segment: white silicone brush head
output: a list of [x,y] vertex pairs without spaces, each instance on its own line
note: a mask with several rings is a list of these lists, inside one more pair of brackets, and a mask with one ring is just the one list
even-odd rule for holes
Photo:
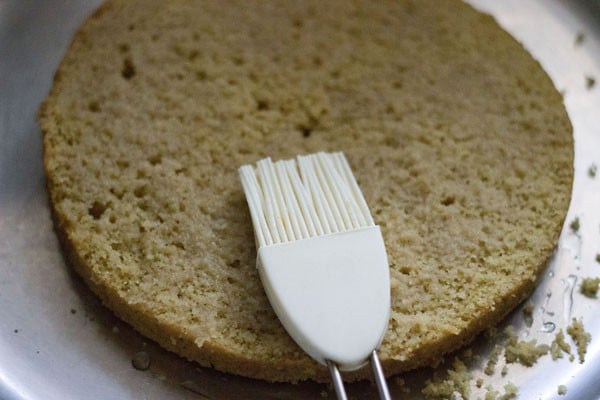
[[257,265],[265,291],[275,312],[288,332],[304,351],[324,365],[327,360],[335,362],[341,369],[350,370],[358,368],[366,362],[372,351],[379,346],[387,327],[390,309],[389,267],[380,228],[375,225],[363,196],[343,153],[319,153],[274,163],[269,159],[258,161],[256,169],[248,165],[240,167],[240,174],[252,218],[258,250]]

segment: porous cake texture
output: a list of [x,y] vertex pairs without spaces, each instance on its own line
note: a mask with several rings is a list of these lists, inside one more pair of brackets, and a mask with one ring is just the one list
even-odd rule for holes
[[[205,1],[109,0],[92,15],[76,35],[56,75],[52,90],[41,108],[40,122],[44,135],[44,161],[56,229],[72,265],[108,307],[143,334],[184,357],[226,372],[275,381],[325,380],[326,370],[306,356],[286,334],[268,304],[257,274],[252,226],[236,168],[268,156],[278,160],[319,151],[344,151],[376,220],[382,229],[390,261],[392,309],[389,329],[379,352],[387,374],[436,363],[442,355],[470,341],[478,332],[496,323],[531,292],[555,246],[569,202],[573,171],[572,130],[560,96],[538,63],[489,17],[456,0],[398,1]],[[346,375],[349,380],[369,375],[365,370]]]

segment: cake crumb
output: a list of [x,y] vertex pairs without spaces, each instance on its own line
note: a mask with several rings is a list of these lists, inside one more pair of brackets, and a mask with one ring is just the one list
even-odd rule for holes
[[484,382],[482,378],[478,378],[476,382],[476,386],[477,388],[481,388],[482,387]]
[[532,339],[531,341],[518,341],[518,337],[514,336],[509,339],[505,351],[506,363],[513,363],[517,362],[525,366],[531,366],[535,364],[539,358],[546,354],[550,351],[550,346],[543,344],[538,345],[536,339]]
[[557,391],[558,395],[566,395],[567,391],[567,389],[566,385],[560,385],[557,387]]
[[582,45],[583,44],[585,40],[585,36],[584,33],[580,32],[578,32],[575,38],[575,42],[574,42],[576,46]]
[[498,398],[499,392],[491,387],[492,386],[488,386],[486,389],[485,400],[497,400]]
[[328,392],[326,390],[322,390],[320,393],[321,398],[327,398],[328,396]]
[[588,169],[588,175],[590,178],[594,178],[595,177],[597,172],[597,168],[596,164],[592,164]]
[[506,376],[508,372],[508,368],[507,365],[504,365],[501,371],[501,375],[502,377]]
[[581,293],[585,296],[591,298],[596,298],[600,283],[600,278],[584,278],[581,285],[580,290]]
[[598,253],[597,255],[596,253],[596,259],[595,257],[596,262],[600,263],[600,253]]
[[489,376],[492,376],[495,372],[495,367],[498,361],[500,355],[502,351],[502,346],[496,344],[494,348],[491,352],[488,361],[484,370],[484,373]]
[[555,338],[552,342],[550,351],[552,359],[556,360],[563,357],[563,352],[567,354],[571,354],[571,346],[565,341],[565,337],[562,328],[556,333]]
[[571,222],[570,226],[571,230],[576,233],[579,231],[580,225],[579,217],[577,217]]
[[591,90],[595,85],[596,81],[594,77],[590,76],[586,76],[586,89]]
[[151,362],[149,354],[145,351],[140,351],[136,353],[135,354],[132,359],[132,365],[135,369],[143,371],[148,370],[150,366]]
[[458,398],[469,398],[470,392],[470,381],[472,376],[465,364],[456,357],[453,361],[452,368],[448,369],[445,377],[435,373],[434,374],[433,378],[426,381],[422,392],[427,399],[453,399],[457,398],[457,394],[462,396]]
[[497,328],[494,326],[485,330],[484,334],[487,339],[495,340],[498,334]]
[[534,305],[530,303],[529,303],[522,309],[524,321],[527,327],[531,327],[533,323],[533,315]]
[[464,350],[461,355],[461,358],[464,363],[470,363],[474,361],[475,356],[473,352],[473,349],[469,348],[465,350]]
[[504,387],[505,393],[501,396],[500,400],[505,400],[517,398],[518,390],[517,386],[512,383],[508,382]]
[[404,379],[400,377],[396,377],[394,380],[394,382],[399,389],[404,393],[410,393],[410,387],[406,385],[406,383]]
[[582,322],[577,320],[574,317],[572,324],[567,328],[567,332],[576,344],[577,346],[577,351],[579,358],[580,363],[583,363],[585,360],[585,355],[587,351],[587,347],[591,340],[591,334],[585,331],[585,330]]
[[505,339],[513,337],[516,335],[516,330],[514,326],[510,325],[506,327],[505,327],[503,331],[503,334]]
[[515,384],[508,382],[504,387],[504,394],[500,395],[498,391],[489,386],[486,388],[487,391],[485,395],[485,400],[506,400],[515,399],[518,394],[518,389]]

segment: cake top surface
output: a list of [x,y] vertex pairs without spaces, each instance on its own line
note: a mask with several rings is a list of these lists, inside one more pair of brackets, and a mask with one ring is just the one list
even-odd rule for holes
[[57,229],[73,265],[108,306],[138,330],[179,354],[225,371],[272,380],[319,379],[325,372],[302,353],[284,332],[266,300],[255,267],[255,250],[251,224],[236,168],[267,156],[280,160],[318,151],[344,151],[377,223],[382,229],[390,262],[392,309],[389,329],[380,351],[385,370],[392,373],[432,363],[502,317],[528,294],[552,252],[568,206],[572,177],[572,130],[559,95],[539,65],[490,18],[456,1],[384,2],[232,2],[225,8],[218,2],[107,1],[82,27],[65,57],[41,113],[47,178]]

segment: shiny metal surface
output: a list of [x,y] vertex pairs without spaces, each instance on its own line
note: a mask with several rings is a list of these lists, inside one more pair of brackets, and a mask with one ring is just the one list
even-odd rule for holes
[[374,376],[374,380],[378,390],[380,400],[390,400],[391,398],[388,387],[384,372],[382,367],[376,350],[371,353],[370,362]]
[[[308,384],[293,385],[269,384],[202,369],[167,352],[138,335],[104,308],[64,263],[51,223],[43,177],[40,132],[36,122],[37,109],[50,87],[53,74],[76,28],[98,6],[99,0],[0,0],[0,399],[259,399],[332,399],[336,396],[326,385]],[[576,176],[571,206],[555,257],[530,301],[534,305],[533,324],[529,327],[524,323],[521,311],[517,310],[505,323],[514,325],[520,338],[550,344],[556,331],[569,325],[572,318],[581,319],[592,338],[583,364],[565,358],[554,361],[547,355],[531,368],[510,364],[505,377],[500,373],[502,362],[492,377],[482,373],[491,345],[484,340],[472,346],[482,359],[475,358],[470,368],[473,375],[471,398],[484,397],[488,384],[501,393],[509,381],[519,387],[519,399],[600,399],[600,320],[597,316],[600,300],[587,298],[578,291],[583,277],[600,277],[600,265],[595,258],[600,251],[600,171],[592,178],[588,172],[593,163],[600,168],[600,1],[534,0],[470,0],[479,8],[493,14],[506,29],[524,44],[541,63],[564,95],[566,106],[573,123],[576,143]],[[419,371],[402,377],[408,384],[402,388],[395,379],[389,380],[393,398],[418,398],[422,382],[432,375],[429,371]],[[375,388],[367,383],[347,385],[349,397],[376,398]],[[133,369],[131,359],[140,351],[150,356],[150,368],[144,371]],[[580,229],[575,233],[568,224],[579,217]],[[557,396],[557,386],[564,384],[568,388],[565,396]],[[484,380],[480,389],[474,383],[480,377]],[[596,85],[591,87],[588,78],[596,78]]]
[[347,394],[345,388],[343,379],[341,374],[335,363],[329,360],[326,360],[327,366],[329,370],[331,378],[333,388],[336,395],[337,400],[347,400]]

